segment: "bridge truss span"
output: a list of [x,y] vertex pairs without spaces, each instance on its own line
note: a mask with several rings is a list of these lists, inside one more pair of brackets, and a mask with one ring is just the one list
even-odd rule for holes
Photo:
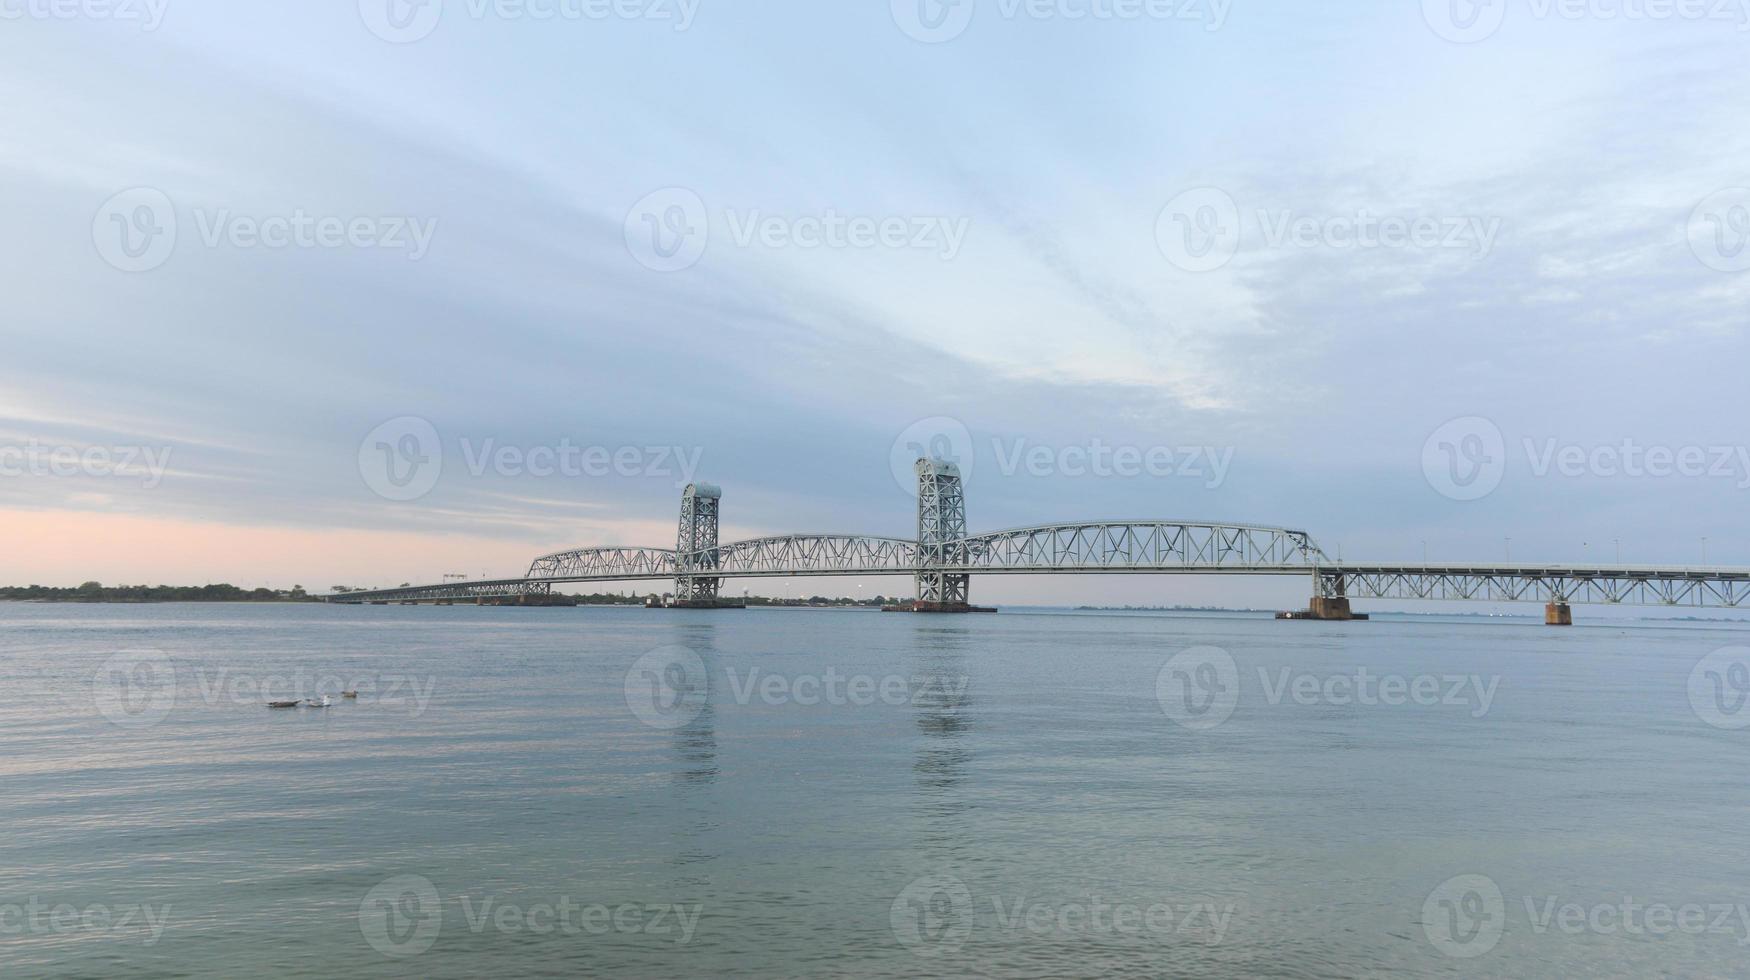
[[967,538],[967,570],[984,573],[1081,573],[1100,572],[1259,573],[1306,574],[1325,561],[1323,553],[1304,531],[1255,525],[1150,521],[1124,521],[1046,525],[991,533]]
[[1571,603],[1712,608],[1750,607],[1750,569],[1535,566],[1354,566],[1320,569],[1320,594],[1351,598]]
[[675,577],[678,565],[677,551],[669,549],[634,547],[600,547],[560,552],[535,559],[524,578],[532,580],[563,581],[597,581],[663,579]]
[[516,599],[533,606],[557,584],[674,581],[674,605],[715,608],[724,580],[802,576],[915,576],[917,593],[911,608],[927,612],[968,612],[971,577],[998,574],[1143,574],[1308,576],[1314,588],[1311,607],[1288,618],[1353,619],[1350,598],[1372,599],[1547,602],[1546,622],[1571,625],[1571,603],[1750,609],[1750,569],[1522,564],[1426,565],[1333,562],[1305,531],[1256,524],[1154,520],[1057,523],[977,534],[968,534],[961,472],[951,460],[919,459],[916,539],[840,534],[790,534],[720,544],[721,488],[697,483],[685,488],[675,548],[593,547],[559,552],[534,559],[523,578],[345,592],[325,597],[338,603],[439,602]]
[[914,574],[918,566],[918,547],[915,541],[893,538],[845,535],[815,535],[809,534],[768,537],[726,544],[719,547],[717,573],[726,578],[797,575]]

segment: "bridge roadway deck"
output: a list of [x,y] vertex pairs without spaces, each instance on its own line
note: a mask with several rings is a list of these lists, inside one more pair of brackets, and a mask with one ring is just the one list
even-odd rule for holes
[[[987,575],[1200,575],[1303,576],[1313,583],[1317,594],[1363,599],[1542,602],[1731,608],[1750,606],[1750,568],[1637,565],[1475,563],[1417,564],[1330,562],[1311,563],[1070,561],[1061,559],[929,567],[893,563],[781,565],[721,569],[724,579],[816,577],[911,576],[924,571]],[[674,578],[673,566],[654,565],[642,570],[606,570],[576,574],[532,574],[525,577],[345,593],[325,598],[344,603],[463,601],[547,593],[555,586],[571,584],[664,581]]]

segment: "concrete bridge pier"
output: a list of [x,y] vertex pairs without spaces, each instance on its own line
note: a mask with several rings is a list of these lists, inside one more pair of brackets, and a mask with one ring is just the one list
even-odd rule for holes
[[1564,599],[1559,598],[1546,605],[1546,626],[1569,627],[1574,626],[1573,612],[1570,604]]
[[1350,621],[1368,621],[1369,615],[1355,613],[1346,594],[1346,581],[1342,575],[1315,574],[1315,593],[1310,601],[1308,609],[1302,611],[1279,613],[1277,619],[1345,622]]

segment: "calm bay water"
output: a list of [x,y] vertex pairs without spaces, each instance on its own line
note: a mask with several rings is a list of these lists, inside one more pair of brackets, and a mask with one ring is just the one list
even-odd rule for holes
[[[1750,959],[1750,863],[1740,834],[1750,803],[1750,729],[1733,730],[1743,676],[1719,650],[1750,642],[1744,628],[1630,623],[1552,630],[1527,622],[1407,620],[1315,625],[1244,617],[1008,612],[996,616],[926,617],[796,609],[729,612],[290,606],[0,606],[0,976],[802,976],[993,976],[1736,975]],[[309,697],[358,689],[328,709],[267,710],[268,697]]]

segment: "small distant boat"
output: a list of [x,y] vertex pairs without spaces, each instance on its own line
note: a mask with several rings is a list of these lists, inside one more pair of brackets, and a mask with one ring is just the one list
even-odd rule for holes
[[308,706],[318,708],[325,708],[332,705],[332,699],[325,695],[319,700],[310,699],[305,702]]
[[302,702],[294,700],[290,701],[274,701],[267,704],[270,709],[286,709],[298,707]]

